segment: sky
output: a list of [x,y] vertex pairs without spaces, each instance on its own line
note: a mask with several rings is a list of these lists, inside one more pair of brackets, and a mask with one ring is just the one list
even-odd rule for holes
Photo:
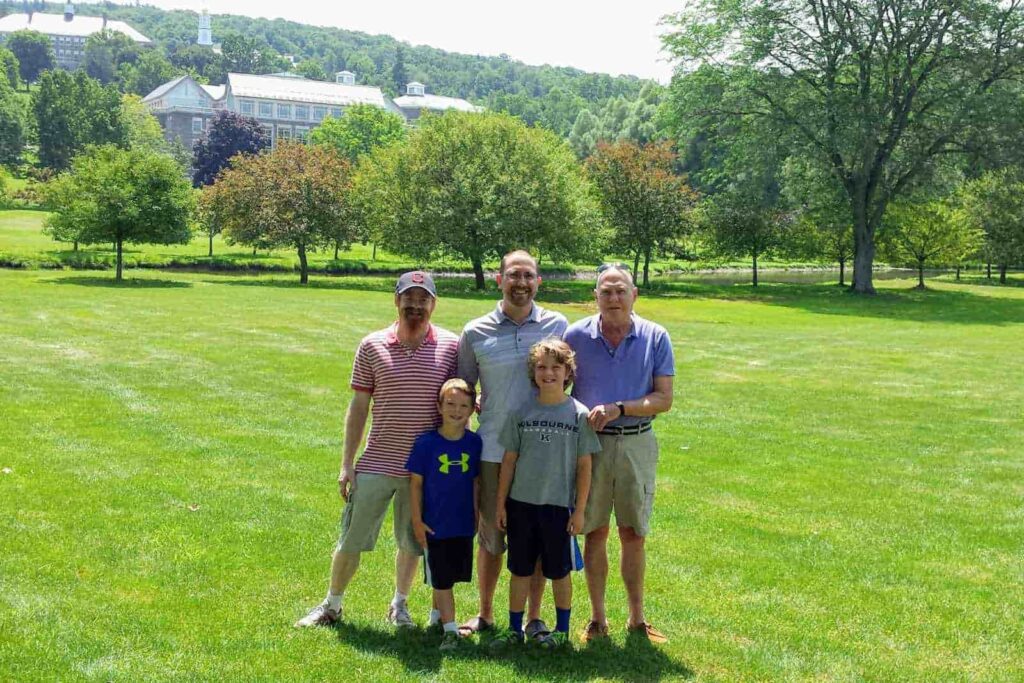
[[[663,15],[681,10],[685,0],[633,0],[629,2],[601,0],[518,0],[499,2],[484,0],[434,0],[398,2],[391,0],[329,2],[321,0],[143,0],[147,4],[167,9],[208,9],[211,14],[229,14],[288,19],[302,23],[389,35],[415,45],[423,44],[453,52],[496,56],[503,53],[527,64],[549,64],[617,75],[630,74],[667,83],[672,69],[661,50],[659,21]],[[217,25],[213,24],[214,40],[217,41]]]

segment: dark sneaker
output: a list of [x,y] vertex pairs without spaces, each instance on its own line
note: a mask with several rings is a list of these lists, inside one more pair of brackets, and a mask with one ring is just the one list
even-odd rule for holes
[[458,649],[461,643],[461,638],[457,632],[449,631],[445,631],[439,649],[442,651],[450,651]]
[[299,620],[294,625],[295,628],[305,628],[317,626],[330,626],[338,622],[341,618],[341,609],[336,611],[331,609],[328,602],[326,600],[319,605],[313,608],[306,616]]
[[548,635],[551,631],[541,619],[534,619],[529,621],[524,630],[526,639],[531,641],[538,640],[544,636]]
[[609,627],[607,622],[601,623],[591,620],[584,628],[580,635],[580,640],[583,644],[594,640],[605,639],[609,637]]
[[507,651],[524,643],[524,636],[522,632],[513,631],[507,629],[496,635],[490,642],[488,646],[491,651]]
[[396,604],[391,604],[388,611],[387,618],[388,623],[398,628],[414,628],[415,624],[408,609],[406,601]]
[[568,632],[556,631],[539,637],[537,643],[538,647],[545,649],[558,649],[568,647],[569,643]]

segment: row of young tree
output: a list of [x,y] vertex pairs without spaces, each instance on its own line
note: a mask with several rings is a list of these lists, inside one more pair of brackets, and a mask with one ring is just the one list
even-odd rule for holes
[[[764,193],[743,192],[741,184],[706,198],[689,186],[670,143],[601,142],[582,165],[568,144],[549,131],[529,127],[509,115],[451,113],[427,118],[410,132],[399,117],[372,106],[357,106],[313,131],[309,145],[281,143],[273,150],[257,121],[223,111],[193,151],[191,190],[180,165],[142,161],[140,154],[165,158],[167,154],[134,146],[91,148],[71,162],[71,170],[53,183],[48,196],[55,213],[48,229],[63,241],[114,243],[120,278],[123,242],[183,242],[199,230],[208,234],[211,256],[214,236],[222,232],[228,242],[260,248],[292,248],[298,256],[301,282],[307,283],[311,251],[344,249],[356,242],[369,242],[425,262],[456,255],[472,265],[478,288],[484,286],[484,265],[514,247],[527,247],[547,261],[592,261],[607,253],[628,254],[644,287],[650,283],[650,263],[661,254],[699,253],[704,257],[752,258],[755,286],[759,259],[774,256],[834,259],[844,267],[852,256],[852,224],[845,216],[841,194],[833,189],[831,201],[820,185],[829,179],[812,165],[788,159],[775,202],[764,202]],[[1004,270],[1024,251],[1024,183],[1010,172],[998,172],[962,186],[953,202],[901,202],[888,213],[883,251],[892,261],[916,263],[922,272],[926,264],[959,265],[972,258],[992,258]],[[765,179],[752,178],[748,186],[758,187]]]

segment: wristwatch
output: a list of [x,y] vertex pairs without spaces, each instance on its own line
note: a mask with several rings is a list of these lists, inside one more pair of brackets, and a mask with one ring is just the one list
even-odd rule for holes
[[614,405],[619,409],[620,413],[620,417],[626,415],[624,403],[621,401],[616,401]]

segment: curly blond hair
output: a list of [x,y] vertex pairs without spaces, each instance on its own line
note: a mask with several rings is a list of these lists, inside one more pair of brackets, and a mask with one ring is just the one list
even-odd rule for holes
[[544,356],[550,355],[557,363],[566,367],[566,376],[563,388],[570,386],[575,378],[576,366],[575,353],[567,343],[559,339],[549,338],[536,343],[530,348],[528,359],[528,372],[531,382],[539,388],[535,379],[535,371],[537,362]]

